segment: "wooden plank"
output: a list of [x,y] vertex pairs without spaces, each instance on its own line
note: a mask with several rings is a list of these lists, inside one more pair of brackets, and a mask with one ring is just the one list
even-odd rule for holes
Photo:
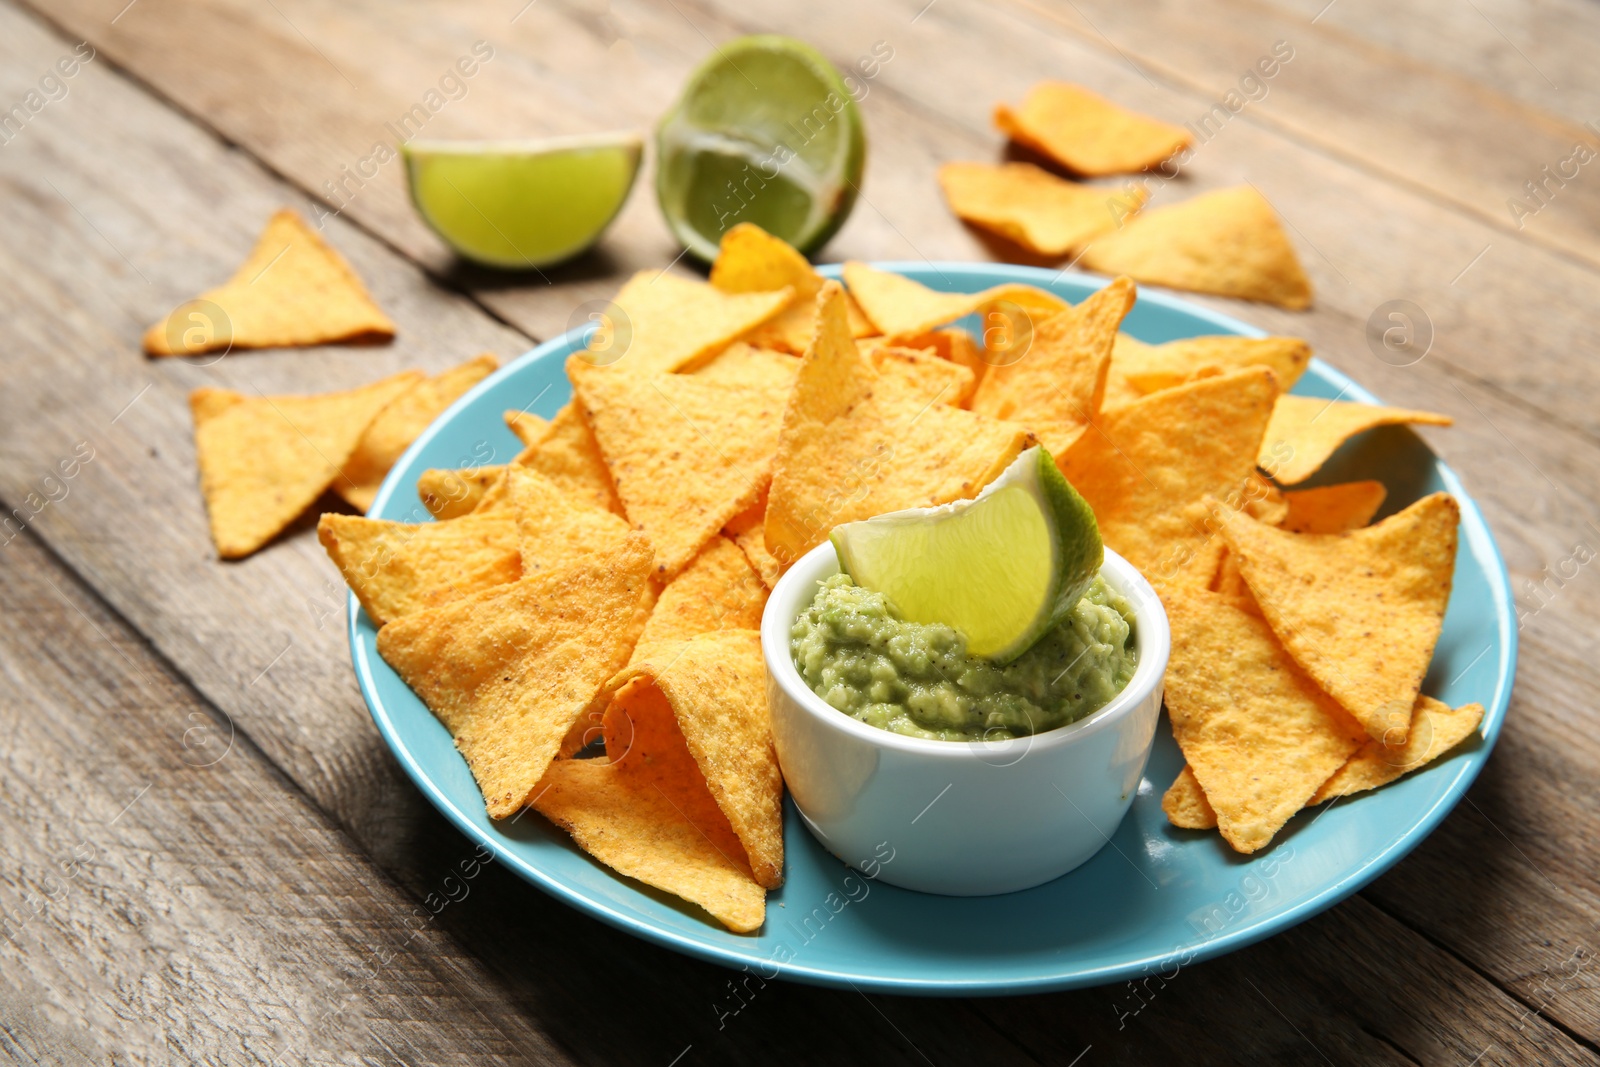
[[[1584,128],[1583,122],[1600,119],[1600,108],[1583,112],[1559,108],[1543,80],[1471,5],[1431,4],[1423,8],[1332,5],[1322,20],[1309,21],[1326,0],[1292,6],[1267,0],[1223,0],[1162,6],[1156,18],[1149,9],[1099,0],[1068,7],[1016,0],[1034,26],[1066,29],[1112,56],[1125,55],[1155,78],[1176,83],[1216,102],[1232,89],[1247,121],[1281,129],[1297,141],[1465,209],[1492,226],[1600,265],[1600,183],[1574,163],[1572,180],[1557,180],[1547,207],[1527,195],[1524,182],[1545,180],[1540,168],[1568,159],[1579,142],[1600,154],[1600,134]],[[1535,96],[1507,93],[1479,76],[1486,51],[1516,64],[1545,90]],[[1389,10],[1428,28],[1426,47],[1397,51],[1371,39],[1393,23]],[[1271,81],[1240,82],[1282,40],[1294,57]],[[1473,24],[1477,45],[1441,46],[1440,24]],[[1507,200],[1526,201],[1532,214],[1512,213]],[[1353,35],[1345,30],[1353,19],[1368,28]],[[1183,117],[1198,122],[1204,111]]]
[[570,1057],[523,1020],[479,962],[462,951],[421,906],[391,885],[295,787],[273,772],[242,736],[228,749],[202,743],[222,730],[214,711],[200,701],[101,603],[25,534],[6,546],[0,573],[0,616],[29,621],[0,632],[0,732],[6,736],[0,805],[0,1054],[43,1063],[167,1055],[193,1062],[570,1063]]
[[[137,225],[166,196],[160,220],[188,218],[203,203],[224,218],[242,202],[263,202],[284,194],[186,128],[103,88],[59,126],[37,125],[41,156],[6,157],[0,179],[21,194],[2,208],[10,243],[0,273],[16,280],[10,317],[19,341],[8,365],[6,402],[19,417],[0,421],[0,498],[18,499],[82,436],[84,396],[135,395],[147,380],[157,384],[104,432],[107,448],[84,468],[70,498],[45,508],[35,526],[173,660],[419,896],[431,888],[428,877],[406,866],[439,841],[459,845],[395,772],[364,718],[337,635],[316,630],[317,615],[297,599],[317,593],[330,572],[304,533],[239,566],[206,565],[205,532],[194,493],[182,388],[204,378],[199,368],[148,366],[132,354],[131,340],[152,312],[129,262],[144,264],[182,229]],[[662,1035],[713,1005],[727,976],[600,929],[508,879],[486,876],[471,908],[448,909],[442,921],[500,974],[515,974],[523,1002],[544,1006],[541,1021],[568,1047],[617,1051],[625,1040],[606,1013],[622,988],[632,1024]],[[1561,537],[1546,519],[1585,514],[1582,494],[1536,486],[1537,515],[1523,474],[1495,429],[1478,418],[1446,439],[1489,484],[1496,522],[1533,554]],[[1394,370],[1393,386],[1422,401],[1476,404],[1564,484],[1587,484],[1597,467],[1593,446],[1575,435],[1543,426],[1502,397],[1440,374],[1404,376]],[[335,222],[332,237],[383,292],[408,336],[507,338],[462,304],[434,293],[380,249]],[[820,1015],[847,1020],[816,1039],[842,1051],[860,1034],[889,1032],[876,1008],[785,985],[749,1016],[767,1022],[729,1036],[729,1059],[765,1045],[767,1029],[803,1028]],[[365,351],[229,358],[217,373],[276,373],[302,388],[332,386],[341,373],[358,380],[378,353]],[[921,1002],[888,1002],[884,1009],[917,1045],[970,1041],[970,1016]],[[29,169],[43,163],[58,183],[67,173],[104,198],[87,204],[82,219],[52,199]],[[564,964],[591,954],[625,973],[621,979],[597,966],[553,974],[527,962],[529,944]],[[123,193],[90,181],[107,160],[160,188]],[[215,256],[205,281],[225,271],[247,242],[251,223],[239,222],[231,249],[193,252]],[[1316,319],[1333,335],[1360,325],[1335,315]],[[1585,767],[1556,753],[1563,780],[1580,778]],[[25,42],[28,23],[14,19],[0,39]],[[95,226],[126,246],[122,254],[99,244]],[[1575,586],[1572,603],[1592,610],[1594,601]],[[415,307],[400,304],[415,278]],[[918,1058],[902,1042],[893,1058]],[[91,425],[115,416],[108,402]],[[449,327],[430,336],[435,317]],[[128,142],[151,139],[148,153]]]
[[[321,21],[308,0],[272,8],[231,0],[177,6],[169,0],[146,0],[111,27],[112,0],[73,0],[47,10],[68,32],[88,34],[106,54],[311,191],[363,153],[474,39],[494,41],[497,52],[463,100],[440,111],[427,131],[461,135],[649,125],[713,41],[747,30],[785,30],[810,38],[844,66],[882,40],[896,50],[863,102],[873,144],[863,203],[827,252],[829,258],[988,258],[982,243],[948,216],[933,180],[934,166],[945,159],[994,157],[1001,146],[988,118],[994,100],[1018,98],[1031,82],[1065,72],[1129,105],[1182,122],[1209,109],[1216,94],[1149,82],[1119,55],[1010,12],[941,4],[912,24],[921,2],[865,9],[834,0],[799,13],[771,2],[734,6],[619,2],[605,19],[536,4],[509,26],[500,13],[422,6],[399,18],[351,13]],[[1600,315],[1591,308],[1595,271],[1434,197],[1407,189],[1257,123],[1248,109],[1200,152],[1182,181],[1157,193],[1157,203],[1248,179],[1258,185],[1295,229],[1296,243],[1318,287],[1319,312],[1307,317],[1220,300],[1210,303],[1270,329],[1302,333],[1321,311],[1335,311],[1358,324],[1338,344],[1359,353],[1367,318],[1391,298],[1412,299],[1430,314],[1436,332],[1432,362],[1450,363],[1592,435],[1600,434],[1600,416],[1584,399],[1589,373],[1572,355],[1600,341]],[[595,271],[668,263],[676,253],[642,189],[598,254],[540,278],[515,281],[450,269],[405,207],[398,168],[390,165],[352,200],[346,214],[469,289],[500,314],[537,337],[564,328],[579,301],[608,293],[615,281]],[[243,35],[272,59],[259,74],[230,55]],[[952,55],[983,77],[985,92],[972,92],[970,77],[950,77]],[[271,116],[256,106],[257,87],[275,98]],[[195,59],[182,65],[166,61],[174,47]],[[314,47],[286,22],[314,32]],[[334,65],[362,89],[346,86]]]
[[[1144,978],[1084,994],[1067,1010],[1056,1011],[1047,997],[995,1002],[985,1007],[998,1026],[1015,1033],[1042,1062],[1069,1064],[1088,1044],[1094,1051],[1085,1062],[1141,1064],[1150,1062],[1453,1065],[1472,1063],[1596,1064],[1600,1057],[1509,997],[1485,985],[1469,967],[1436,952],[1402,924],[1358,898],[1270,941],[1208,963],[1184,965],[1180,960]],[[1169,1050],[1169,1060],[1147,1059],[1148,1039]]]

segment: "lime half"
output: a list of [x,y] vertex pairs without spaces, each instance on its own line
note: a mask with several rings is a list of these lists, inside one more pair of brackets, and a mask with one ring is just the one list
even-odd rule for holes
[[592,245],[618,213],[632,188],[642,156],[642,136],[632,132],[538,141],[415,141],[402,145],[413,203],[427,224],[460,256],[486,266],[514,269],[545,266],[574,256]]
[[751,222],[805,253],[819,248],[841,227],[854,204],[864,164],[865,139],[859,110],[838,71],[814,48],[793,38],[760,34],[724,44],[690,76],[681,96],[657,126],[657,193],[667,223],[692,254],[708,262],[715,259],[722,234],[740,222]]
[[1047,451],[1039,446],[1026,450],[974,499],[936,507],[901,511],[835,527],[830,536],[844,570],[856,584],[883,594],[906,621],[947,624],[966,635],[968,653],[1007,663],[1029,648],[1076,605],[1103,562],[1102,540],[1091,508],[1059,472]]

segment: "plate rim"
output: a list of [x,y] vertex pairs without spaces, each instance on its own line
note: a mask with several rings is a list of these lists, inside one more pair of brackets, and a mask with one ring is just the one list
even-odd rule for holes
[[[1455,469],[1434,454],[1434,465],[1440,479],[1462,507],[1461,533],[1493,567],[1489,585],[1501,652],[1496,687],[1479,728],[1482,744],[1460,761],[1444,793],[1393,843],[1362,866],[1321,888],[1309,899],[1186,949],[1171,949],[1092,968],[1023,977],[939,978],[933,977],[892,977],[787,961],[780,963],[757,951],[708,944],[618,910],[559,881],[482,830],[423,769],[378,696],[372,660],[361,641],[361,607],[353,592],[347,594],[347,627],[352,663],[362,696],[382,738],[413,784],[455,827],[518,876],[566,904],[641,939],[723,967],[776,969],[779,977],[807,984],[909,995],[946,996],[993,996],[1039,993],[1100,985],[1140,975],[1181,955],[1187,965],[1241,949],[1299,924],[1355,894],[1417,847],[1458,804],[1491,756],[1502,729],[1514,683],[1519,651],[1513,591],[1504,558],[1476,500],[1468,494]],[[377,514],[402,487],[397,476],[459,412],[523,367],[572,349],[588,327],[574,328],[534,346],[475,385],[434,420],[393,465],[368,511]],[[994,284],[1022,281],[1047,287],[1067,277],[1106,284],[1108,277],[1075,270],[1059,271],[1013,264],[899,260],[869,262],[872,268],[904,275],[950,271],[992,279]],[[1222,332],[1249,337],[1267,337],[1267,331],[1164,290],[1140,287],[1139,300],[1210,322]],[[1341,388],[1341,395],[1366,403],[1383,403],[1376,396],[1333,366],[1313,356],[1318,373]],[[843,264],[816,265],[823,277],[839,278]]]

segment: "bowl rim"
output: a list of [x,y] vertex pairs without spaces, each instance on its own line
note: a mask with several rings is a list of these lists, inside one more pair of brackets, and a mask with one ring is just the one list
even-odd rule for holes
[[1103,731],[1130,717],[1163,684],[1171,650],[1170,625],[1158,594],[1145,577],[1125,558],[1107,547],[1100,572],[1114,588],[1132,603],[1139,660],[1133,677],[1117,696],[1097,710],[1072,723],[1019,738],[957,742],[904,735],[867,724],[829,705],[805,683],[791,657],[788,642],[794,617],[810,600],[801,589],[840,569],[836,551],[828,540],[805,553],[783,574],[769,596],[761,621],[760,640],[768,677],[802,712],[825,729],[844,734],[865,745],[935,760],[981,759],[995,747],[1027,743],[1027,753],[1064,748]]

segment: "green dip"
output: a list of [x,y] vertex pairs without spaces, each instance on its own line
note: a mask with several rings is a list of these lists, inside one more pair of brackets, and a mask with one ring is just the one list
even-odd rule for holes
[[1134,674],[1137,663],[1130,604],[1096,577],[1071,614],[1013,662],[1005,665],[966,655],[966,638],[951,626],[902,622],[883,595],[856,586],[846,574],[825,579],[811,605],[798,616],[791,630],[791,653],[806,684],[833,707],[872,726],[905,735],[949,741],[1003,740],[1061,727],[1091,714],[1119,694]]

